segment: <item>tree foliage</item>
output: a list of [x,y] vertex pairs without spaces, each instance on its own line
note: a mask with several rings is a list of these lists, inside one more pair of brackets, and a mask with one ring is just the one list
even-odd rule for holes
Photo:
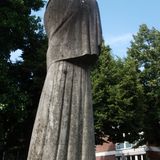
[[2,58],[2,54],[5,58],[9,58],[9,53],[18,49],[18,48],[22,48],[28,42],[24,43],[28,38],[29,34],[37,31],[39,28],[38,22],[40,22],[40,18],[33,16],[31,16],[31,11],[34,10],[39,10],[41,6],[42,7],[44,6],[44,2],[41,0],[34,0],[36,1],[28,0],[2,0],[0,3],[0,38],[0,46],[4,46],[2,47],[1,48],[1,56]]
[[[138,79],[136,70],[136,66],[134,62],[129,60],[125,61],[121,59],[114,59],[111,55],[111,51],[109,47],[103,46],[102,52],[97,65],[92,74],[93,90],[93,104],[95,111],[95,123],[96,133],[100,142],[103,137],[107,135],[109,139],[114,142],[122,142],[125,140],[132,142],[140,135],[137,134],[141,131],[141,127],[139,123],[141,120],[141,115],[143,111],[143,107],[140,105],[141,101],[141,97],[143,90],[141,85]],[[138,123],[137,119],[140,120]]]
[[107,135],[109,139],[115,142],[124,142],[122,141],[137,142],[139,144],[159,145],[160,143],[160,98],[160,32],[154,28],[150,29],[145,25],[141,25],[139,31],[137,35],[133,36],[133,41],[131,42],[131,46],[128,50],[128,54],[126,59],[114,58],[111,54],[111,48],[104,46],[102,48],[102,52],[100,56],[99,61],[92,73],[93,97],[93,102],[95,113],[95,124],[96,134],[98,138],[98,143],[101,142],[102,138]]
[[[16,147],[23,148],[28,148],[29,141],[33,123],[36,111],[38,104],[39,98],[45,75],[45,54],[47,46],[47,40],[45,35],[43,32],[43,27],[40,22],[41,22],[40,18],[35,16],[30,13],[33,11],[37,11],[44,6],[44,1],[40,0],[4,0],[0,2],[0,44],[1,48],[0,53],[0,68],[1,72],[0,81],[0,127],[0,148],[4,150],[12,149]],[[21,61],[12,62],[10,58],[11,52],[18,50],[16,49],[22,50]]]
[[146,143],[154,145],[160,145],[160,129],[159,131],[160,125],[160,32],[154,28],[150,29],[145,24],[140,26],[139,32],[135,35],[130,48],[128,51],[128,58],[136,62],[137,68],[137,73],[139,74],[139,78],[140,82],[142,85],[144,93],[143,94],[143,104],[145,107],[143,123],[142,128],[144,133],[143,138],[144,143]]

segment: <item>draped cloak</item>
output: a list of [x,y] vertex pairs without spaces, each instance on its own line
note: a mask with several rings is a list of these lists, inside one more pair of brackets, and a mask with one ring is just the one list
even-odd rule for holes
[[99,46],[102,41],[102,37],[100,19],[98,7],[96,0],[50,0],[47,6],[45,14],[44,20],[46,31],[48,35],[49,41],[49,45],[47,55],[48,66],[54,61],[74,58],[78,58],[82,61],[89,63],[88,64],[92,63],[96,60],[99,53]]
[[47,6],[45,14],[45,26],[49,41],[47,55],[47,73],[40,100],[35,121],[27,160],[95,160],[94,131],[91,87],[90,76],[90,66],[97,59],[99,52],[99,46],[102,39],[98,7],[95,0],[50,0]]

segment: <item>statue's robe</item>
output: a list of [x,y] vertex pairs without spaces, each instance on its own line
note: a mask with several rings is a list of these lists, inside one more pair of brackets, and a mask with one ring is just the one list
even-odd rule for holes
[[45,14],[45,25],[49,40],[48,44],[47,59],[47,74],[40,100],[34,126],[28,155],[28,160],[95,160],[94,128],[93,119],[92,102],[90,76],[90,65],[94,63],[99,54],[99,46],[102,40],[101,34],[101,30],[98,7],[95,0],[86,0],[82,1],[78,0],[50,0],[47,6]]

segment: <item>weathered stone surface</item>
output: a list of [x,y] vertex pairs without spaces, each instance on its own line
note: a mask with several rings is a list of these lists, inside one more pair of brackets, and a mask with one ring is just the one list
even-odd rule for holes
[[99,53],[98,48],[102,39],[101,34],[101,29],[97,4],[95,0],[50,0],[47,7],[45,15],[45,24],[49,40],[49,45],[47,53],[47,74],[40,100],[34,126],[28,155],[28,160],[95,160],[94,131],[93,119],[92,102],[90,78],[90,64],[93,64]]
[[31,160],[94,160],[94,140],[93,119],[91,99],[91,91],[90,84],[89,71],[88,67],[84,66],[78,66],[66,61],[60,61],[52,64],[48,71],[41,98],[32,135],[32,137],[28,159]]
[[46,9],[45,15],[45,19],[44,19],[46,31],[48,35],[49,41],[49,45],[47,53],[47,57],[48,65],[50,65],[53,61],[72,58],[78,58],[81,62],[85,61],[87,64],[92,63],[96,60],[99,53],[99,48],[97,47],[101,44],[102,38],[100,20],[98,6],[95,0],[50,0]]

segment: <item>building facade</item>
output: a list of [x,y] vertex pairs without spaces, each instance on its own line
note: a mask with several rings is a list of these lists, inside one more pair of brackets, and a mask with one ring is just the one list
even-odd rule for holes
[[96,148],[96,160],[146,160],[146,146],[144,146],[137,148],[133,148],[133,145],[127,142],[114,144],[111,142],[107,143],[103,143],[103,145],[97,145]]

